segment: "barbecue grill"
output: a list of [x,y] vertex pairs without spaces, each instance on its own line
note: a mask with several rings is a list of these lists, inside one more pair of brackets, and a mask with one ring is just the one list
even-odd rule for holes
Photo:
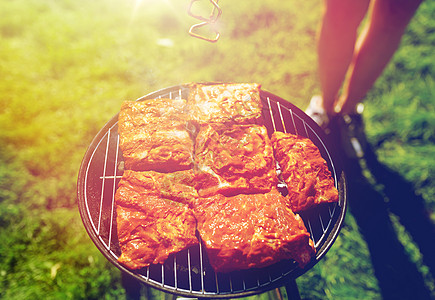
[[[300,214],[316,247],[316,254],[305,268],[300,268],[294,260],[283,261],[265,268],[244,270],[227,273],[215,273],[208,262],[205,250],[200,244],[171,256],[163,265],[154,265],[138,270],[130,270],[116,261],[121,253],[117,238],[116,217],[114,198],[118,183],[122,176],[124,168],[123,156],[119,148],[118,115],[114,116],[96,135],[85,153],[78,175],[78,206],[83,223],[91,239],[105,257],[118,268],[145,284],[166,292],[187,297],[210,298],[231,298],[254,295],[288,284],[311,268],[322,259],[337,237],[344,218],[347,204],[345,176],[334,146],[329,143],[320,127],[302,111],[289,102],[269,92],[262,90],[260,94],[263,106],[262,114],[269,134],[278,131],[296,134],[309,138],[318,147],[330,170],[339,193],[339,201],[335,203],[323,204]],[[190,91],[188,85],[178,85],[153,92],[136,100],[138,101],[155,98],[186,99]]]

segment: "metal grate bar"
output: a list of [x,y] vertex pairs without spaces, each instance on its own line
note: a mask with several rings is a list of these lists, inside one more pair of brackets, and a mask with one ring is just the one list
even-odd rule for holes
[[115,202],[116,185],[117,169],[118,162],[119,146],[119,135],[117,135],[116,148],[114,166],[113,186],[112,189],[112,201],[111,205],[110,222],[109,236],[108,247],[110,250],[111,246],[112,235],[113,225],[114,216]]
[[269,97],[267,97],[267,99],[269,110],[270,115],[273,127],[273,131],[276,131],[276,127],[275,122],[272,111],[273,111],[271,106],[271,102]]
[[292,110],[289,110],[291,117],[292,123],[295,130],[295,134],[298,135],[299,135],[297,127],[295,123],[293,112]]
[[308,218],[307,224],[308,222],[308,226],[310,233],[311,239],[312,239],[314,244],[316,244],[316,242],[312,227],[311,222]]
[[308,137],[310,137],[309,134],[307,127],[307,123],[305,122],[303,122],[305,133],[306,133],[306,137],[310,138]]
[[110,176],[100,176],[100,179],[118,179],[122,178],[122,175],[118,175],[114,176],[108,175]]
[[176,259],[177,261],[177,256],[174,256],[174,262],[173,266],[174,270],[174,287],[176,291],[178,288],[177,270],[177,264]]
[[319,214],[319,219],[321,226],[322,230],[325,231],[325,228],[323,222],[322,216]]
[[216,286],[216,290],[218,294],[220,293],[219,290],[219,286],[217,274],[215,272],[215,280]]
[[199,248],[200,266],[200,273],[201,285],[201,289],[203,292],[203,293],[205,292],[204,281],[204,275],[203,256],[203,252],[201,239],[199,239]]
[[193,289],[192,286],[192,278],[191,271],[192,273],[191,262],[190,250],[189,248],[187,253],[188,263],[188,270],[189,286],[189,290],[191,293]]
[[110,140],[110,131],[111,133],[110,129],[107,133],[107,140],[105,154],[103,169],[103,180],[101,186],[101,191],[100,206],[99,213],[97,234],[100,234],[101,222],[102,209],[103,205],[104,196],[105,180],[104,178],[106,171],[107,164],[109,144]]
[[164,266],[162,263],[161,267],[162,277],[161,284],[163,288],[165,285],[165,273]]
[[284,120],[281,109],[281,105],[279,102],[277,106],[278,108],[279,114],[282,126],[283,126],[284,133],[287,133],[286,127],[284,121]]

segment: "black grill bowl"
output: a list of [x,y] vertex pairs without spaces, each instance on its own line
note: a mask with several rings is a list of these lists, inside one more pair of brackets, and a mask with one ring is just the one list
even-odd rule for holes
[[[330,170],[339,193],[339,199],[337,203],[324,204],[300,214],[315,244],[316,254],[308,265],[302,269],[293,260],[283,261],[265,268],[237,271],[226,274],[215,273],[208,263],[204,249],[199,245],[173,255],[162,265],[154,265],[138,270],[130,270],[116,261],[121,253],[117,239],[116,216],[114,197],[118,183],[123,173],[123,157],[119,148],[118,115],[114,116],[96,135],[85,153],[79,172],[77,185],[78,207],[85,228],[91,239],[104,256],[120,270],[129,274],[143,283],[166,292],[188,297],[211,298],[231,298],[248,296],[264,292],[285,285],[307,271],[323,258],[334,242],[338,235],[344,219],[347,205],[346,181],[340,160],[335,149],[329,143],[320,127],[301,110],[289,102],[267,91],[261,91],[261,98],[263,106],[263,116],[268,132],[281,131],[300,135],[309,138],[318,147]],[[137,101],[162,97],[174,99],[187,98],[189,91],[188,85],[178,85],[154,92],[138,99]]]

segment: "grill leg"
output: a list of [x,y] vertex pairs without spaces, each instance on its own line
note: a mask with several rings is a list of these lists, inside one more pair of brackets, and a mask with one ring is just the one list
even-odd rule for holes
[[290,279],[285,286],[287,294],[288,300],[301,300],[298,287],[295,280],[294,279]]
[[141,288],[142,286],[140,282],[136,279],[128,274],[122,271],[121,276],[121,281],[126,293],[126,299],[129,300],[139,300],[141,296]]

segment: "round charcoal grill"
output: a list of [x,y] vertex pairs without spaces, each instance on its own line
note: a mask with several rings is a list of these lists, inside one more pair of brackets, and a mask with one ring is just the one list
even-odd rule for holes
[[[201,245],[185,250],[169,257],[163,265],[154,265],[138,270],[130,270],[116,261],[121,253],[117,238],[116,217],[114,195],[123,172],[123,157],[119,147],[118,124],[118,115],[114,116],[96,135],[86,152],[81,165],[78,177],[78,206],[85,227],[91,239],[107,259],[122,271],[127,273],[144,283],[160,290],[182,296],[204,298],[230,298],[254,295],[288,284],[314,266],[327,252],[337,237],[344,218],[347,204],[345,176],[336,153],[317,124],[302,111],[287,101],[269,92],[261,91],[261,98],[263,106],[263,119],[270,135],[277,130],[310,138],[319,149],[321,154],[327,163],[339,192],[339,202],[321,205],[300,214],[315,244],[316,254],[308,265],[302,270],[293,260],[283,261],[265,268],[244,270],[227,273],[215,273],[207,261],[205,250]],[[187,99],[189,88],[183,84],[154,92],[138,99],[137,101],[156,98]]]

